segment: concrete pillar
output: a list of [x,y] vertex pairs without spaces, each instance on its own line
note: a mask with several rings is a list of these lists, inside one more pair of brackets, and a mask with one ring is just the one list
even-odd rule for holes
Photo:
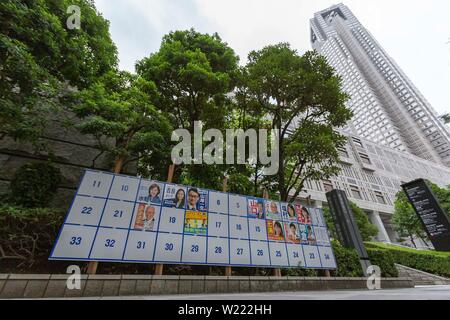
[[315,201],[315,207],[318,208],[323,208],[323,202],[319,200],[315,200],[314,203]]
[[379,232],[377,236],[378,240],[383,242],[392,243],[381,218],[378,211],[374,211],[370,213],[369,217],[372,223],[378,228]]

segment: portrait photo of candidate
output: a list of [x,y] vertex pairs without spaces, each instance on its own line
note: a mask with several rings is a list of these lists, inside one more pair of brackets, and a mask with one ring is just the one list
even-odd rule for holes
[[178,189],[175,195],[175,197],[176,198],[172,199],[172,207],[179,209],[184,209],[185,207],[186,198],[185,191],[184,189]]
[[138,212],[136,216],[134,228],[146,231],[154,231],[156,219],[156,209],[155,207],[150,205],[140,204],[138,208]]
[[274,236],[277,237],[285,239],[284,238],[284,233],[282,225],[280,222],[276,221],[274,224]]
[[313,230],[312,226],[309,225],[305,228],[307,228],[307,237],[309,244],[311,244],[312,245],[316,243],[316,237],[313,231]]
[[197,188],[190,188],[188,191],[188,197],[187,210],[198,211],[198,206],[200,198],[200,194]]
[[294,206],[292,204],[288,204],[287,209],[287,218],[290,220],[296,220],[297,218]]
[[161,191],[160,187],[158,184],[154,183],[149,187],[148,200],[149,203],[160,204],[161,204],[161,196],[160,198]]
[[291,224],[285,226],[288,226],[287,233],[287,239],[291,242],[295,243],[299,243],[300,242],[299,231],[297,225],[294,223],[289,223]]

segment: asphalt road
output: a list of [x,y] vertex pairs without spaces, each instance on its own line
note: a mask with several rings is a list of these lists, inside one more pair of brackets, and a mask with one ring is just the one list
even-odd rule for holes
[[119,299],[138,300],[220,300],[224,301],[229,300],[450,300],[450,286],[424,286],[415,288],[403,289],[379,290],[374,291],[364,290],[350,290],[328,291],[294,292],[259,293],[237,294],[212,294],[190,295],[145,296],[123,297],[103,297],[85,298],[83,299],[96,300],[112,299],[115,300]]

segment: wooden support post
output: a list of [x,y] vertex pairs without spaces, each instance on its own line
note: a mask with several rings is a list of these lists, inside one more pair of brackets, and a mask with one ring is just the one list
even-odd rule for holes
[[[169,167],[168,174],[167,182],[170,183],[173,181],[173,177],[175,168],[175,164],[171,164]],[[164,265],[162,264],[156,264],[155,267],[155,271],[154,275],[162,275],[163,273],[163,269]]]
[[91,275],[95,275],[97,271],[99,263],[96,261],[92,261],[88,263],[87,272],[87,274]]

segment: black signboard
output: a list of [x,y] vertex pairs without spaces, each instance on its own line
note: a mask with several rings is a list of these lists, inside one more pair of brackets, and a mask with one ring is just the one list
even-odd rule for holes
[[367,269],[371,264],[358,227],[356,222],[347,197],[344,191],[340,190],[333,190],[326,194],[330,210],[336,230],[337,236],[344,247],[355,249],[357,250],[362,268],[365,275],[367,275]]
[[450,251],[450,220],[440,205],[432,191],[425,181],[426,180],[420,179],[402,185],[402,187],[420,219],[435,249],[439,251]]

